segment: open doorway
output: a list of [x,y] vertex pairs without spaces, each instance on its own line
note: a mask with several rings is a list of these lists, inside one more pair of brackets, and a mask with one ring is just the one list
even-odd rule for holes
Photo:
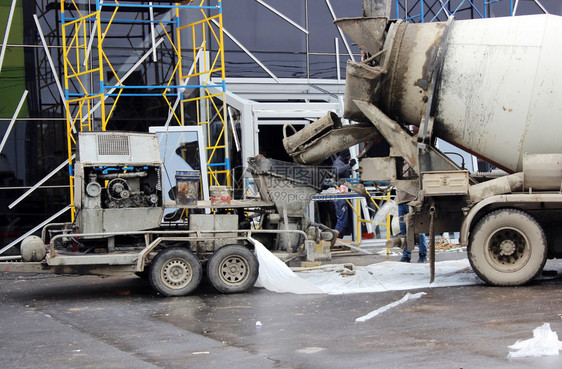
[[[288,155],[283,146],[283,128],[284,122],[280,122],[279,124],[271,123],[259,125],[258,141],[259,143],[259,153],[265,157],[288,162],[293,162],[292,158]],[[304,123],[299,125],[293,124],[294,128],[300,131],[305,125]]]

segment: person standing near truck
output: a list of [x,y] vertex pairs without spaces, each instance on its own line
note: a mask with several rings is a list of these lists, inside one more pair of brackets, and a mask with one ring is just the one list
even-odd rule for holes
[[[338,233],[338,238],[344,238],[342,237],[350,232],[350,215],[351,217],[350,207],[346,199],[340,199],[335,201],[336,219],[336,224],[335,229]],[[352,173],[352,167],[356,164],[356,160],[351,158],[349,149],[345,149],[338,154],[338,156],[334,161],[332,167],[332,172],[336,175],[336,179],[345,178],[350,178]]]
[[[395,200],[398,206],[398,211],[400,231],[402,236],[406,236],[407,230],[405,218],[409,211],[409,207],[408,203],[416,198],[414,196],[404,191],[397,189],[396,192],[396,196]],[[419,236],[419,250],[418,263],[424,263],[427,259],[427,242],[425,234],[421,233]],[[402,256],[400,262],[411,262],[411,251],[404,245]]]

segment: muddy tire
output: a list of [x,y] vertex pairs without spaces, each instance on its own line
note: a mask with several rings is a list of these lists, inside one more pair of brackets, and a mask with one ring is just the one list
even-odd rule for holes
[[155,256],[151,264],[149,278],[151,284],[156,291],[164,296],[183,296],[192,292],[197,288],[201,281],[203,273],[201,264],[193,252],[184,248],[170,248],[162,251]]
[[468,257],[473,269],[480,278],[491,285],[500,286],[515,286],[527,283],[535,278],[543,269],[547,256],[547,242],[542,228],[534,218],[525,212],[515,209],[499,209],[488,214],[477,223],[470,235],[470,241],[468,247]]
[[257,279],[259,266],[256,256],[246,247],[239,245],[227,245],[218,249],[212,256],[207,265],[207,275],[210,282],[219,292],[226,293],[238,293],[245,292],[254,285]]

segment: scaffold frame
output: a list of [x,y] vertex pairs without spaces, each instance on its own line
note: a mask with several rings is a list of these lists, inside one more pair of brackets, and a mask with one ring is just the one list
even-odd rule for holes
[[[95,11],[84,10],[73,0],[61,1],[60,14],[62,32],[65,106],[67,125],[67,145],[71,194],[71,205],[73,205],[73,169],[71,157],[75,150],[77,132],[106,130],[121,97],[155,97],[164,99],[172,118],[166,124],[184,125],[184,104],[197,104],[197,125],[206,126],[207,171],[210,185],[227,185],[231,182],[225,95],[226,91],[224,61],[222,10],[222,0],[217,0],[215,5],[206,5],[204,0],[192,0],[171,4],[103,2],[96,0]],[[150,26],[150,48],[126,74],[120,75],[118,65],[104,49],[106,38],[116,25]],[[124,81],[131,71],[138,67],[152,53],[153,62],[157,62],[156,49],[163,45],[173,53],[170,71],[159,83],[128,84]],[[118,12],[124,9],[144,10],[150,14],[149,19],[127,18]],[[182,25],[185,11],[190,12],[191,20],[196,13],[200,19]],[[176,110],[177,104],[170,103],[174,96],[180,103],[180,115]],[[183,71],[190,59],[194,62],[189,72]],[[218,133],[208,128],[211,123],[219,125]],[[213,37],[213,50],[205,38]],[[219,78],[221,82],[211,81],[211,76]],[[193,41],[188,48],[183,44],[187,41]],[[196,97],[185,92],[196,92]],[[185,32],[192,37],[184,37]]]
[[[449,17],[457,15],[463,12],[471,12],[471,18],[488,18],[491,16],[490,11],[493,7],[501,5],[509,7],[509,16],[516,16],[520,0],[455,0],[416,0],[412,1],[404,0],[394,0],[395,18],[413,22],[422,22],[444,21]],[[547,13],[545,7],[541,4],[540,0],[531,0],[542,12]]]

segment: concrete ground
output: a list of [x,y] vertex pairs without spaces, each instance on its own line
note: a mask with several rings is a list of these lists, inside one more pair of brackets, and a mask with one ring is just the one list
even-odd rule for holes
[[[549,321],[553,331],[562,332],[562,278],[535,281],[532,285],[515,288],[496,288],[485,285],[423,289],[428,294],[419,299],[397,306],[366,322],[356,323],[356,318],[404,297],[405,291],[341,295],[305,295],[279,294],[256,288],[245,294],[221,295],[204,283],[192,296],[164,299],[153,292],[147,282],[138,277],[106,278],[88,276],[10,275],[0,276],[1,367],[9,368],[323,368],[562,368],[562,357],[556,356],[507,360],[508,346],[520,339],[531,338],[533,329]],[[562,276],[562,263],[549,261],[546,268]]]

